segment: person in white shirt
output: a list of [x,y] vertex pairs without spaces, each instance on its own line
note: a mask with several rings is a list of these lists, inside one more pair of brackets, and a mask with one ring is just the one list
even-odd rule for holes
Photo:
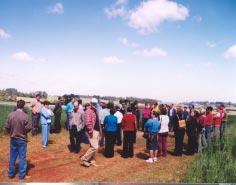
[[102,128],[102,132],[101,137],[99,143],[99,144],[101,147],[104,146],[104,137],[105,139],[104,132],[104,120],[106,116],[110,115],[110,110],[104,102],[102,102],[102,108],[99,112],[98,114],[99,118],[99,121]]
[[123,114],[121,112],[121,107],[122,107],[121,105],[117,105],[116,107],[116,111],[114,115],[115,116],[116,116],[118,121],[117,122],[117,132],[116,143],[119,147],[122,143],[121,136],[122,133],[121,132],[121,123],[123,118]]
[[158,153],[159,157],[161,155],[164,157],[168,156],[167,155],[167,140],[169,129],[169,117],[168,117],[166,108],[163,107],[160,111],[160,120],[161,128],[158,134],[158,146],[159,148]]

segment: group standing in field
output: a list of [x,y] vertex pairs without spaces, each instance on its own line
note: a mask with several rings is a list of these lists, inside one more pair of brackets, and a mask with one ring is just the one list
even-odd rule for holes
[[[145,162],[150,163],[157,162],[159,156],[167,157],[168,136],[170,132],[174,132],[175,144],[173,155],[178,156],[182,156],[184,149],[183,144],[186,133],[188,140],[186,151],[186,155],[192,155],[197,152],[200,152],[209,145],[211,145],[212,137],[219,142],[222,137],[226,122],[226,113],[223,105],[219,106],[213,113],[213,108],[209,106],[205,109],[197,109],[193,106],[185,107],[174,107],[174,105],[160,104],[157,103],[151,104],[146,103],[141,110],[137,103],[123,103],[115,105],[110,102],[100,101],[96,98],[92,98],[90,103],[82,104],[82,100],[71,97],[64,107],[66,114],[65,128],[68,132],[68,136],[70,144],[70,152],[79,153],[81,150],[81,143],[86,143],[90,145],[87,151],[80,158],[82,165],[88,167],[92,165],[96,167],[96,154],[100,149],[104,147],[104,156],[111,159],[114,155],[114,149],[115,145],[123,147],[121,155],[124,158],[134,158],[134,145],[136,142],[136,135],[138,130],[142,131],[144,139],[146,139],[146,148],[149,152],[149,157]],[[5,128],[10,134],[11,139],[10,144],[10,155],[8,177],[12,178],[15,174],[14,168],[16,159],[19,155],[19,179],[25,179],[27,165],[26,161],[27,141],[27,133],[32,131],[32,136],[38,135],[41,128],[42,138],[42,148],[48,147],[50,131],[60,134],[61,128],[61,119],[64,102],[63,97],[59,97],[52,112],[49,106],[50,102],[45,101],[41,104],[41,96],[36,94],[36,98],[30,103],[29,108],[31,112],[31,121],[27,114],[23,111],[25,103],[22,99],[17,102],[17,109],[8,115]],[[54,123],[51,121],[54,115]]]

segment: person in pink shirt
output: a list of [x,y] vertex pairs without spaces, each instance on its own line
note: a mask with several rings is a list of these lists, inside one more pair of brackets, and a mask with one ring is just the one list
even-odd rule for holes
[[151,111],[149,106],[146,102],[145,105],[145,106],[142,111],[142,131],[144,131],[144,126],[148,119],[151,118]]
[[39,126],[40,114],[41,109],[43,106],[41,103],[41,95],[39,94],[37,94],[35,98],[32,101],[29,106],[29,108],[32,114],[32,136],[36,136],[34,135],[38,134],[39,130]]
[[204,124],[206,132],[206,134],[207,144],[210,145],[211,143],[211,137],[212,133],[211,135],[212,130],[213,120],[213,113],[212,115],[213,108],[211,107],[207,107],[206,112],[206,116],[204,118]]
[[214,133],[216,137],[217,141],[220,137],[220,129],[222,124],[222,120],[224,116],[224,111],[220,108],[222,107],[218,107],[217,112],[214,116],[213,118],[214,122]]

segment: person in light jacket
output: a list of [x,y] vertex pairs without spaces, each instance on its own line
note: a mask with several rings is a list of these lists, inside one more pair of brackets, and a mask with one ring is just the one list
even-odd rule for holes
[[169,116],[167,114],[167,110],[166,108],[162,108],[160,111],[160,120],[161,128],[158,134],[158,146],[159,148],[158,153],[159,157],[161,154],[164,158],[165,157],[167,156],[167,140],[169,129]]
[[53,113],[49,108],[49,106],[50,102],[46,101],[44,101],[44,105],[42,109],[41,110],[40,115],[40,119],[42,130],[42,147],[45,148],[46,148],[48,144],[50,128],[52,120],[53,119],[51,119],[54,114]]

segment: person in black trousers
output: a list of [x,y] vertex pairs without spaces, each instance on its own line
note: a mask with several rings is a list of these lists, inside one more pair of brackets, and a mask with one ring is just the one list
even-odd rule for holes
[[59,95],[58,100],[55,105],[55,107],[53,111],[55,116],[54,128],[54,132],[57,133],[59,133],[61,130],[61,120],[62,108],[62,104],[63,100],[61,96],[60,97]]
[[185,128],[183,128],[179,127],[179,120],[182,120],[182,110],[178,110],[176,116],[173,117],[173,125],[174,129],[173,127],[175,138],[175,144],[174,155],[178,156],[182,156],[183,150],[183,143],[185,132]]
[[188,137],[188,141],[187,152],[188,155],[193,155],[197,150],[197,119],[195,114],[196,114],[194,110],[191,110],[190,115],[186,122],[186,133]]
[[105,147],[104,156],[108,158],[112,158],[114,155],[114,146],[116,141],[117,131],[117,120],[118,120],[116,116],[114,116],[114,115],[116,111],[113,107],[110,111],[110,115],[106,116],[104,120],[105,139]]
[[129,106],[127,109],[127,113],[124,116],[122,121],[123,139],[123,148],[122,157],[124,158],[133,157],[134,155],[134,151],[133,147],[135,140],[135,133],[137,129],[136,115],[132,114],[132,110]]

